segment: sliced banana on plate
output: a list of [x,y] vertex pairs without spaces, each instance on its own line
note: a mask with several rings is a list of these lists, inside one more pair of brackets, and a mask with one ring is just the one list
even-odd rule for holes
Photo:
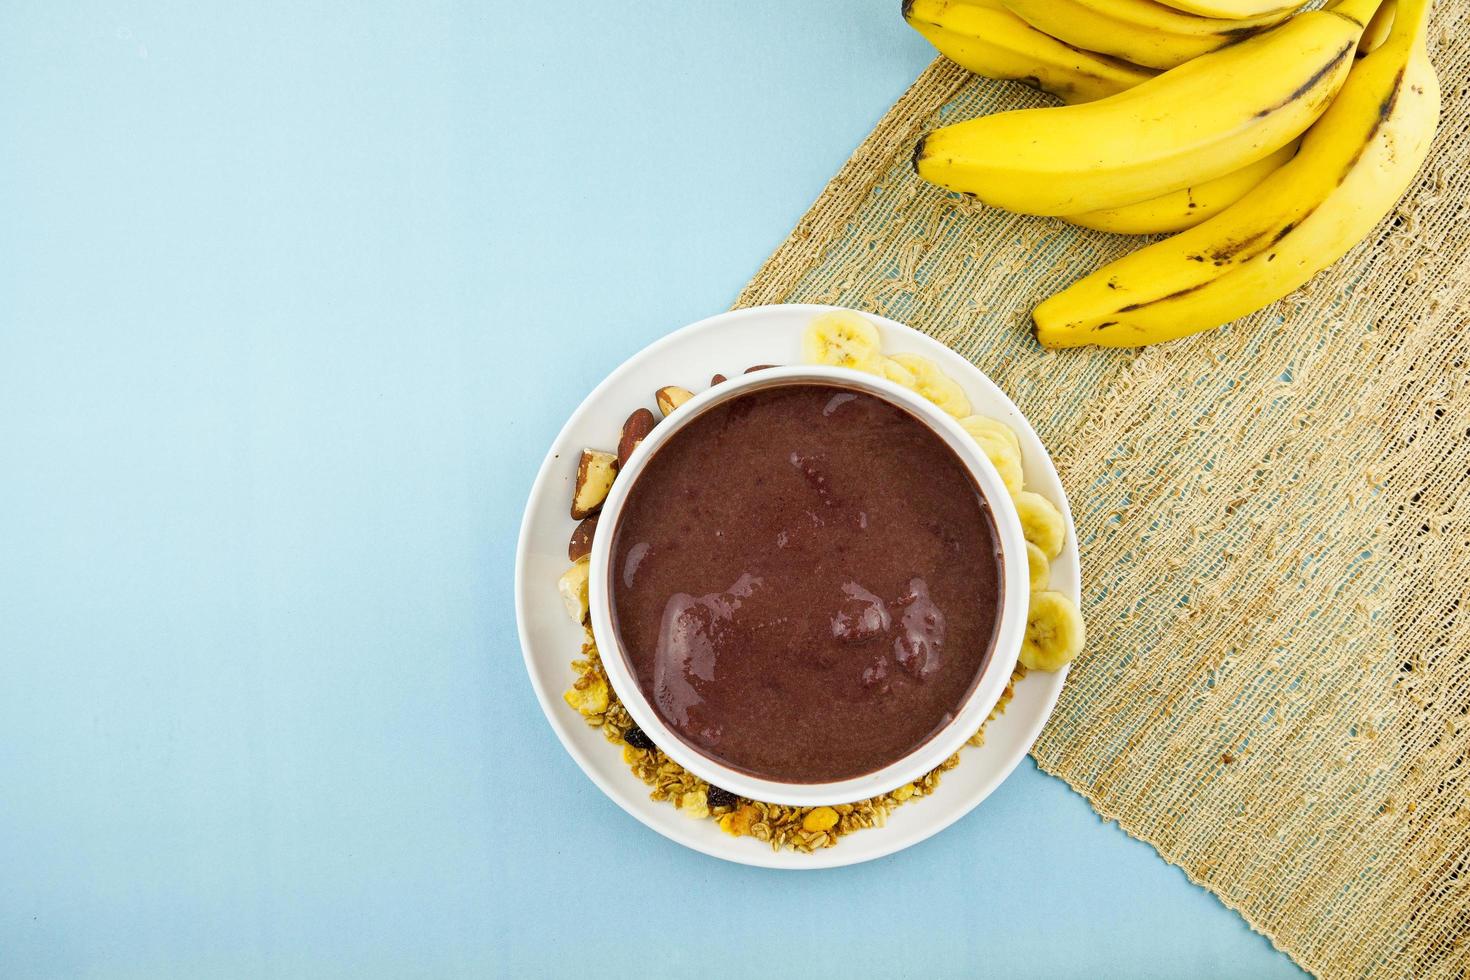
[[1009,444],[1016,452],[1020,453],[1020,440],[1012,428],[1004,423],[991,417],[977,414],[964,417],[959,420],[959,424],[970,434],[978,439],[984,436],[990,436],[997,437]]
[[1019,659],[1030,670],[1054,671],[1071,662],[1083,648],[1085,637],[1083,622],[1077,607],[1062,594],[1052,591],[1032,592],[1026,628]]
[[1004,440],[995,436],[988,435],[974,438],[998,472],[1008,492],[1013,495],[1022,492],[1024,478],[1020,452]]
[[918,381],[914,374],[893,358],[884,356],[878,373],[883,377],[903,387],[913,390],[917,388]]
[[1013,495],[1016,510],[1026,540],[1036,545],[1049,559],[1057,557],[1060,553],[1066,536],[1065,520],[1057,507],[1044,497],[1031,491],[1022,491]]
[[999,473],[1008,491],[1013,495],[1022,491],[1024,481],[1023,466],[1019,438],[1010,427],[991,417],[980,415],[968,415],[959,419],[960,425],[982,448]]
[[1028,540],[1026,546],[1028,561],[1030,590],[1036,591],[1045,589],[1049,582],[1050,576],[1050,565],[1048,557],[1041,549]]
[[816,316],[808,326],[803,336],[803,357],[809,362],[832,366],[849,368],[874,374],[881,374],[885,359],[881,353],[879,334],[876,327],[865,318],[851,311],[835,310]]
[[959,419],[971,415],[971,407],[968,399],[960,385],[942,371],[940,367],[931,360],[920,355],[903,353],[892,355],[892,359],[911,373],[915,379],[914,391],[931,401],[948,414]]
[[817,315],[809,324],[802,338],[803,358],[810,363],[849,368],[884,377],[927,398],[949,414],[962,418],[970,415],[970,404],[960,385],[950,378],[930,359],[914,354],[883,355],[878,329],[862,315],[846,310],[834,310]]

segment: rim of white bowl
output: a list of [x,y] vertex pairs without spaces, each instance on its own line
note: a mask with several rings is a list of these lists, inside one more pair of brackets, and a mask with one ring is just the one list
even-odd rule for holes
[[[695,396],[658,423],[628,458],[602,507],[590,557],[589,601],[591,625],[610,683],[636,724],[675,762],[706,781],[741,796],[781,805],[812,806],[850,803],[882,795],[921,777],[961,748],[988,717],[1004,691],[1017,662],[1028,611],[1029,571],[1024,539],[1015,507],[1001,478],[977,442],[953,418],[921,396],[886,379],[847,368],[803,365],[767,368],[730,379]],[[907,410],[942,438],[976,480],[990,508],[1001,546],[1004,592],[990,656],[980,678],[953,719],[912,752],[879,770],[850,779],[820,783],[793,783],[761,778],[723,765],[690,746],[664,723],[649,703],[627,663],[611,617],[609,564],[618,515],[647,460],[674,434],[707,409],[755,389],[802,382],[831,384],[865,391]]]

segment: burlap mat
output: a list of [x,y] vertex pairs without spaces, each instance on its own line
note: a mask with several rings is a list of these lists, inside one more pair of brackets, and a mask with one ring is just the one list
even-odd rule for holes
[[1398,209],[1364,244],[1292,297],[1227,329],[1140,351],[1042,351],[1027,329],[1034,304],[1137,242],[978,206],[917,181],[908,162],[916,136],[936,124],[1044,101],[1032,92],[935,62],[884,118],[740,296],[736,305],[823,301],[881,312],[920,328],[958,349],[1009,391],[1054,453],[1077,519],[1089,643],[1034,754],[1037,762],[1210,890],[1309,970],[1328,976],[1470,977],[1470,610],[1462,606],[1470,576],[1470,229],[1470,45],[1448,43],[1470,32],[1468,5],[1442,0],[1430,42],[1445,94],[1441,127],[1429,164]]

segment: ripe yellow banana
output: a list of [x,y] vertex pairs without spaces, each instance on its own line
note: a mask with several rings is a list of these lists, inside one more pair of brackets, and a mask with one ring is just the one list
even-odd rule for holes
[[907,22],[952,62],[985,77],[1020,81],[1074,104],[1103,98],[1120,92],[1152,77],[1155,71],[1070,46],[1034,28],[1007,10],[1000,0],[906,0],[902,11]]
[[1040,304],[1034,312],[1038,340],[1048,347],[1142,345],[1173,339],[1220,325],[1260,308],[1292,292],[1363,239],[1402,196],[1427,154],[1439,117],[1439,85],[1423,43],[1428,0],[1399,0],[1392,30],[1385,44],[1359,61],[1333,105],[1304,138],[1298,154],[1229,209],[1201,225],[1115,261]]
[[1201,184],[1130,205],[1065,217],[1069,223],[1105,232],[1139,235],[1179,232],[1201,223],[1233,204],[1293,156],[1296,152],[1300,141],[1295,140],[1273,153],[1240,169]]
[[1273,153],[1302,133],[1325,109],[1347,75],[1360,34],[1379,0],[1344,0],[1332,9],[1306,12],[1273,29],[1187,63],[1114,96],[1088,104],[1008,111],[937,129],[917,144],[913,160],[919,176],[948,189],[971,193],[987,203],[1016,212],[1046,215],[1070,215],[1133,204],[1225,175]]
[[1206,17],[1226,19],[1243,19],[1282,13],[1289,13],[1304,5],[1305,0],[1158,0],[1166,5],[1180,11]]
[[1148,0],[1005,0],[1007,7],[1032,26],[1067,43],[1148,67],[1170,69],[1201,55],[1249,37],[1288,18],[1290,10],[1242,19],[1220,19],[1195,16]]

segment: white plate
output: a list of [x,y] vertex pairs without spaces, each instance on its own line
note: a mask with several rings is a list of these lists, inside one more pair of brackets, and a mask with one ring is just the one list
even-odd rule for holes
[[[583,771],[619,806],[651,828],[680,844],[725,860],[766,867],[805,869],[841,866],[884,856],[918,843],[964,816],[994,790],[1024,757],[1052,711],[1067,673],[1032,673],[1019,684],[1005,714],[987,724],[985,746],[962,749],[960,766],[946,774],[934,795],[896,808],[885,826],[844,836],[836,846],[810,854],[772,850],[767,843],[723,834],[714,821],[689,819],[668,803],[649,800],[649,788],[625,767],[619,749],[565,704],[561,696],[575,678],[569,664],[579,653],[583,630],[567,618],[555,584],[567,565],[566,546],[574,524],[568,512],[578,457],[584,447],[615,449],[623,420],[637,407],[653,407],[653,392],[668,384],[702,391],[716,372],[734,376],[755,363],[798,364],[802,331],[813,316],[832,307],[812,305],[776,305],[722,313],[676,331],[630,358],[590,393],[559,433],[533,484],[520,535],[516,563],[515,597],[520,640],[533,687],[551,726]],[[1074,526],[1063,488],[1044,446],[1011,400],[977,368],[942,344],[898,322],[865,313],[879,328],[885,353],[911,352],[930,357],[963,386],[976,412],[1006,421],[1020,438],[1026,486],[1053,501],[1066,517],[1069,531],[1062,553],[1053,561],[1051,587],[1077,601],[1081,594]]]

